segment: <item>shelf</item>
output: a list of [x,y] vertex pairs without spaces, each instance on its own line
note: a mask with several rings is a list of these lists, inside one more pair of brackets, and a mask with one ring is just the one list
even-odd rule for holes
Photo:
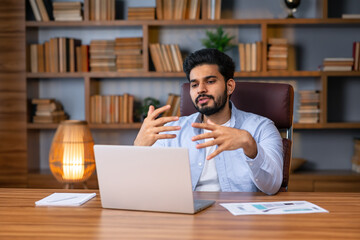
[[300,123],[294,123],[293,126],[294,130],[309,129],[360,129],[360,123],[323,123],[325,124],[319,123],[312,124]]
[[[96,124],[90,123],[89,125],[90,129],[140,129],[142,123],[116,124]],[[44,130],[48,129],[50,130],[55,129],[57,128],[59,124],[55,123],[28,123],[27,125],[27,129],[32,130]]]
[[48,22],[26,21],[26,27],[79,27],[114,26],[195,26],[228,25],[259,25],[263,24],[276,25],[286,25],[309,24],[313,25],[318,24],[322,25],[325,24],[360,24],[360,19],[345,19],[337,18],[321,19],[313,18],[299,19],[296,18],[292,19],[231,19],[209,20],[140,20],[125,20],[103,21],[52,21]]
[[344,77],[348,76],[352,76],[356,77],[360,76],[360,71],[328,71],[324,72],[321,72],[323,75],[332,77],[333,76],[339,76],[341,77],[346,76]]
[[[124,77],[133,78],[137,77],[144,78],[168,78],[173,77],[184,78],[186,77],[185,73],[181,72],[161,72],[149,71],[151,72],[143,71],[129,71],[127,72],[86,72],[64,73],[27,73],[26,75],[28,79],[35,78],[80,78],[84,77],[97,78],[126,78]],[[323,72],[317,71],[268,71],[266,72],[235,72],[234,77],[295,77],[320,77]]]

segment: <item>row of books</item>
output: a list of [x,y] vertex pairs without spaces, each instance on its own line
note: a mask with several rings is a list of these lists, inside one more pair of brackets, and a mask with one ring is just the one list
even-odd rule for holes
[[88,45],[81,45],[81,40],[70,38],[61,37],[59,38],[52,38],[48,41],[46,41],[42,44],[31,44],[29,47],[29,67],[30,72],[34,73],[43,72],[50,72],[54,73],[63,72],[88,72],[89,66]]
[[78,1],[79,2],[53,2],[50,0],[29,0],[30,5],[35,19],[37,21],[43,21],[47,22],[52,20],[59,21],[83,21],[82,12],[82,2]]
[[115,11],[116,7],[115,4],[115,0],[90,0],[89,3],[89,18],[90,20],[99,21],[104,21],[115,20]]
[[323,71],[352,71],[354,66],[354,59],[352,58],[325,58],[323,61]]
[[128,20],[154,20],[155,18],[155,8],[149,7],[129,7],[128,10]]
[[58,101],[54,99],[32,99],[32,103],[35,107],[35,112],[33,116],[33,122],[36,123],[58,123],[69,118],[68,117],[67,115],[64,111],[61,103]]
[[298,122],[301,123],[318,123],[320,118],[320,91],[314,90],[300,90],[302,91],[298,91],[299,95],[299,107],[297,111],[298,115]]
[[267,62],[267,69],[270,70],[288,70],[288,49],[288,40],[285,38],[269,38],[268,41],[268,45],[269,45],[268,49]]
[[114,40],[95,40],[91,41],[90,46],[90,63],[91,71],[112,71],[137,70],[142,70],[143,68],[142,46],[143,42],[141,37],[132,37],[130,38],[117,38]]
[[155,67],[156,72],[181,72],[183,69],[183,61],[181,53],[178,44],[165,44],[153,43],[155,44],[150,44],[150,55]]
[[169,93],[168,98],[166,104],[171,106],[171,108],[165,111],[162,116],[164,117],[171,116],[179,116],[180,118],[180,96],[172,93]]
[[238,46],[240,61],[240,71],[243,71],[248,72],[253,71],[260,72],[262,68],[262,42],[257,41],[259,42],[251,43],[239,43]]
[[156,0],[156,13],[157,19],[162,20],[177,20],[190,19],[194,20],[196,19],[200,19],[200,6],[201,0]]
[[90,122],[99,124],[104,123],[110,124],[111,123],[134,123],[134,96],[129,94],[124,94],[122,95],[94,95],[90,97]]

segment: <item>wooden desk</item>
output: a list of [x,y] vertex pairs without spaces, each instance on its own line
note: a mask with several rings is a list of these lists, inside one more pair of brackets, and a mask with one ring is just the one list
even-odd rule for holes
[[[216,200],[216,204],[208,209],[195,215],[160,213],[102,209],[99,195],[80,207],[35,207],[34,202],[54,192],[71,192],[71,190],[15,189],[0,189],[0,239],[207,239],[292,239],[360,239],[360,193],[304,193],[294,192],[280,193],[274,196],[267,196],[261,193],[195,193],[196,197],[204,199],[211,199]],[[234,216],[225,209],[218,203],[232,202],[277,201],[287,201],[289,200],[306,200],[318,205],[330,211],[330,213],[280,215]],[[88,190],[82,192],[94,192]]]

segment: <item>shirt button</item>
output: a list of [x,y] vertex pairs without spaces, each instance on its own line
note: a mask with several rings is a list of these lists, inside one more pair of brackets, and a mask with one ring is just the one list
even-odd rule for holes
[[254,163],[249,163],[250,166],[254,165],[252,164]]
[[200,166],[202,166],[202,163],[200,162],[197,164]]
[[258,182],[258,179],[255,179],[256,182]]

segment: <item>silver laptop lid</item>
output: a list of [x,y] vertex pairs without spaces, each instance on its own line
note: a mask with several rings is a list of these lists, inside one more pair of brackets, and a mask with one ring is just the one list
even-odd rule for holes
[[188,153],[187,148],[164,148],[108,145],[95,145],[94,148],[98,179],[102,205],[105,208],[169,212],[194,213],[193,197]]

